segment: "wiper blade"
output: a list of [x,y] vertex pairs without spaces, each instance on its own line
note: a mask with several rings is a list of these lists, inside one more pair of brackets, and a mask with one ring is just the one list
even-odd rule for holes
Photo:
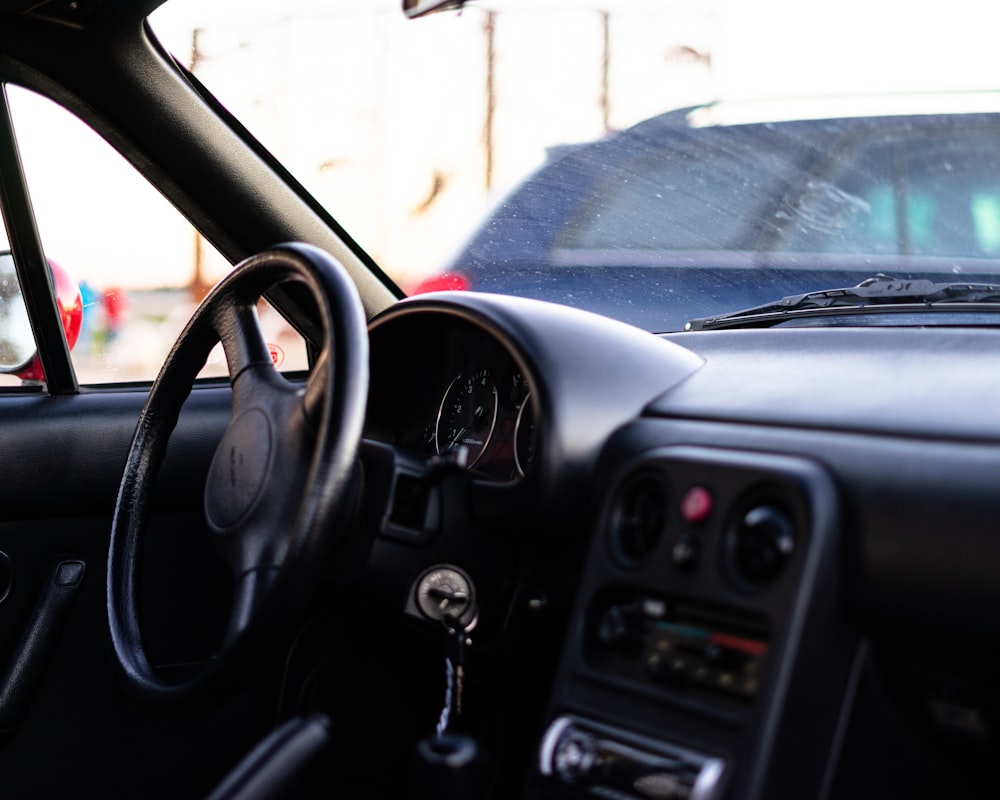
[[694,319],[685,325],[685,330],[693,331],[745,327],[769,327],[804,316],[829,316],[866,313],[912,312],[954,304],[956,308],[947,310],[975,311],[1000,302],[1000,284],[968,283],[936,283],[926,279],[914,280],[896,279],[881,273],[852,287],[836,288],[788,296],[776,301],[721,315]]

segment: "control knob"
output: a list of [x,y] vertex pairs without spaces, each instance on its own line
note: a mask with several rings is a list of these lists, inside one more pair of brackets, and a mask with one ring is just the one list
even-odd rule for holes
[[733,555],[735,567],[739,576],[749,583],[758,584],[773,578],[789,560],[794,552],[796,544],[794,527],[786,512],[773,504],[762,504],[752,508],[737,522],[733,536]]

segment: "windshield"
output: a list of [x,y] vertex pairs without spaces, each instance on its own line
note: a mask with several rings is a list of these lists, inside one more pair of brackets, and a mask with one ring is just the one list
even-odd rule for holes
[[456,287],[537,297],[591,309],[655,331],[682,330],[688,321],[766,303],[791,295],[856,285],[881,273],[899,279],[998,283],[1000,273],[1000,81],[988,10],[969,2],[922,8],[906,2],[664,2],[660,0],[491,0],[408,21],[398,0],[307,0],[278,4],[171,0],[152,16],[152,28],[174,54],[283,162],[407,294]]

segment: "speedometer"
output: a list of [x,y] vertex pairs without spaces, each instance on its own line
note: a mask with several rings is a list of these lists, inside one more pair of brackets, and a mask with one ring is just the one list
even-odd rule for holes
[[495,426],[497,413],[497,389],[495,379],[489,370],[482,369],[472,373],[460,373],[450,384],[442,399],[435,429],[435,446],[438,454],[444,454],[465,446],[467,450],[467,465],[472,466],[480,457],[489,444]]

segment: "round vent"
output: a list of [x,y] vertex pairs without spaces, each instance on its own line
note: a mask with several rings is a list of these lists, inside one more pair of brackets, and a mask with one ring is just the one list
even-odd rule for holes
[[660,479],[655,476],[645,475],[631,479],[619,493],[614,506],[612,518],[612,540],[614,553],[618,561],[627,566],[635,566],[644,560],[655,548],[664,528],[666,516],[666,492]]

